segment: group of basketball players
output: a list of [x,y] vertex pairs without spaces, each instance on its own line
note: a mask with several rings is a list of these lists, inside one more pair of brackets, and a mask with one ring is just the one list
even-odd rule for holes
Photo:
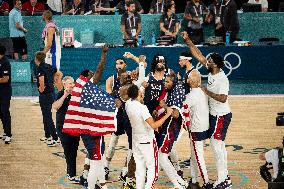
[[[146,61],[145,56],[137,57],[130,53],[126,52],[123,58],[117,59],[115,65],[117,73],[106,80],[106,92],[115,97],[115,104],[118,109],[117,116],[117,129],[112,135],[103,161],[103,137],[81,136],[89,155],[86,161],[86,167],[90,171],[85,171],[81,178],[86,179],[89,189],[93,189],[97,183],[103,188],[107,188],[105,180],[109,177],[109,166],[114,154],[119,136],[126,133],[128,137],[129,149],[120,177],[124,182],[124,188],[150,189],[155,187],[155,182],[158,178],[160,168],[164,171],[176,189],[192,188],[200,188],[198,181],[199,171],[203,181],[203,188],[226,189],[232,186],[231,180],[228,174],[227,165],[227,154],[224,141],[232,116],[228,102],[229,81],[222,69],[224,62],[223,58],[218,54],[213,52],[207,60],[189,38],[186,32],[180,33],[192,53],[184,52],[180,54],[179,61],[180,66],[186,70],[184,76],[181,77],[168,68],[165,57],[161,55],[154,56],[151,66],[151,72],[145,77]],[[190,134],[191,158],[191,180],[188,182],[183,179],[183,173],[179,166],[177,153],[174,148],[175,144],[181,137],[183,130],[187,130]],[[210,139],[217,169],[217,179],[215,183],[210,184],[204,159],[203,144],[205,139]],[[49,16],[46,22],[46,27],[44,31],[47,47],[54,50],[49,53],[52,64],[56,65],[56,45],[47,43],[56,37],[56,27],[50,22],[53,17]],[[95,85],[100,79],[106,61],[107,47],[103,47],[101,60],[95,72],[88,70],[83,71],[80,75],[88,81],[92,78]],[[201,86],[201,75],[192,64],[192,55],[209,70],[207,87]],[[125,58],[132,59],[139,64],[137,69],[130,72],[126,70]],[[103,179],[101,172],[106,173]]]
[[[106,80],[106,92],[115,97],[118,110],[117,117],[117,131],[112,134],[105,156],[105,161],[104,165],[105,173],[105,179],[109,179],[109,166],[114,154],[116,146],[120,135],[127,133],[129,148],[126,158],[125,164],[120,175],[120,179],[124,181],[124,188],[143,188],[154,188],[155,182],[158,178],[159,167],[164,171],[175,188],[200,188],[198,181],[199,171],[203,182],[202,188],[224,189],[232,186],[231,180],[228,174],[227,165],[227,154],[224,141],[232,116],[228,102],[229,83],[228,79],[222,69],[224,62],[222,57],[218,54],[214,52],[207,60],[189,38],[186,33],[182,33],[182,37],[190,49],[191,53],[185,52],[181,53],[179,60],[180,67],[185,68],[185,75],[181,77],[168,68],[165,57],[161,55],[154,56],[151,66],[151,72],[145,77],[146,64],[144,55],[137,57],[127,51],[124,55],[124,58],[117,59],[115,65],[117,73]],[[183,179],[183,173],[179,166],[177,154],[174,148],[175,144],[181,136],[185,129],[190,133],[191,159],[191,180],[188,182]],[[217,169],[217,181],[212,185],[209,181],[204,158],[203,143],[205,139],[210,139],[215,158]],[[201,76],[198,70],[196,70],[192,64],[192,55],[209,70],[207,87],[201,86]],[[132,72],[126,71],[126,66],[125,58],[129,58],[138,63],[138,68]]]

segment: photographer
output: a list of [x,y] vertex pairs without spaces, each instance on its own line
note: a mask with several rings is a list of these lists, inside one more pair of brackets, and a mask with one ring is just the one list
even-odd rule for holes
[[[283,143],[282,141],[283,147],[281,148],[275,148],[268,151],[269,152],[262,153],[259,155],[259,159],[267,162],[266,163],[266,164],[260,167],[260,173],[263,179],[267,182],[284,182],[284,157],[283,153],[284,141],[284,136],[283,139]],[[267,167],[268,163],[271,163],[273,167],[273,173],[272,177],[268,170],[270,169]]]

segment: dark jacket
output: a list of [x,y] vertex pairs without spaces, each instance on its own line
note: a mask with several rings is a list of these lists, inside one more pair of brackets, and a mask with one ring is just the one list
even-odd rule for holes
[[238,16],[237,11],[237,6],[234,0],[229,0],[229,2],[225,3],[223,7],[222,5],[221,16],[221,22],[224,27],[225,31],[229,31],[237,33],[239,30],[240,29]]

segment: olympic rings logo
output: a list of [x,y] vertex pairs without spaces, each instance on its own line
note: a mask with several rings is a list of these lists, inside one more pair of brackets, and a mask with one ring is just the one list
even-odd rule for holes
[[[241,63],[241,58],[237,53],[231,52],[229,53],[227,53],[224,57],[224,66],[230,71],[225,75],[227,76],[231,75],[232,72],[240,67]],[[233,67],[232,64],[226,59],[230,56],[235,56],[238,60],[237,65]],[[199,70],[204,66],[199,62],[198,63],[196,66],[196,69]],[[207,60],[212,53],[209,53],[206,57]],[[208,77],[208,74],[206,75],[201,74],[202,77]]]

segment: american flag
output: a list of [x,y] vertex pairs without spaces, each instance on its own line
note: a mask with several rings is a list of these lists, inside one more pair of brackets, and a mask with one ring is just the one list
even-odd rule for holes
[[112,133],[112,132],[116,131],[116,116],[117,110],[115,106],[115,99],[109,94],[97,87],[94,83],[84,76],[80,76],[77,80],[75,84],[69,104],[65,119],[63,128],[63,132],[74,136],[78,136],[81,134],[87,134],[93,136],[100,136]]
[[171,90],[167,93],[166,104],[171,107],[174,108],[178,109],[180,111],[183,105],[183,101],[185,100],[185,90],[182,84],[182,83],[177,82],[174,86],[172,90]]

